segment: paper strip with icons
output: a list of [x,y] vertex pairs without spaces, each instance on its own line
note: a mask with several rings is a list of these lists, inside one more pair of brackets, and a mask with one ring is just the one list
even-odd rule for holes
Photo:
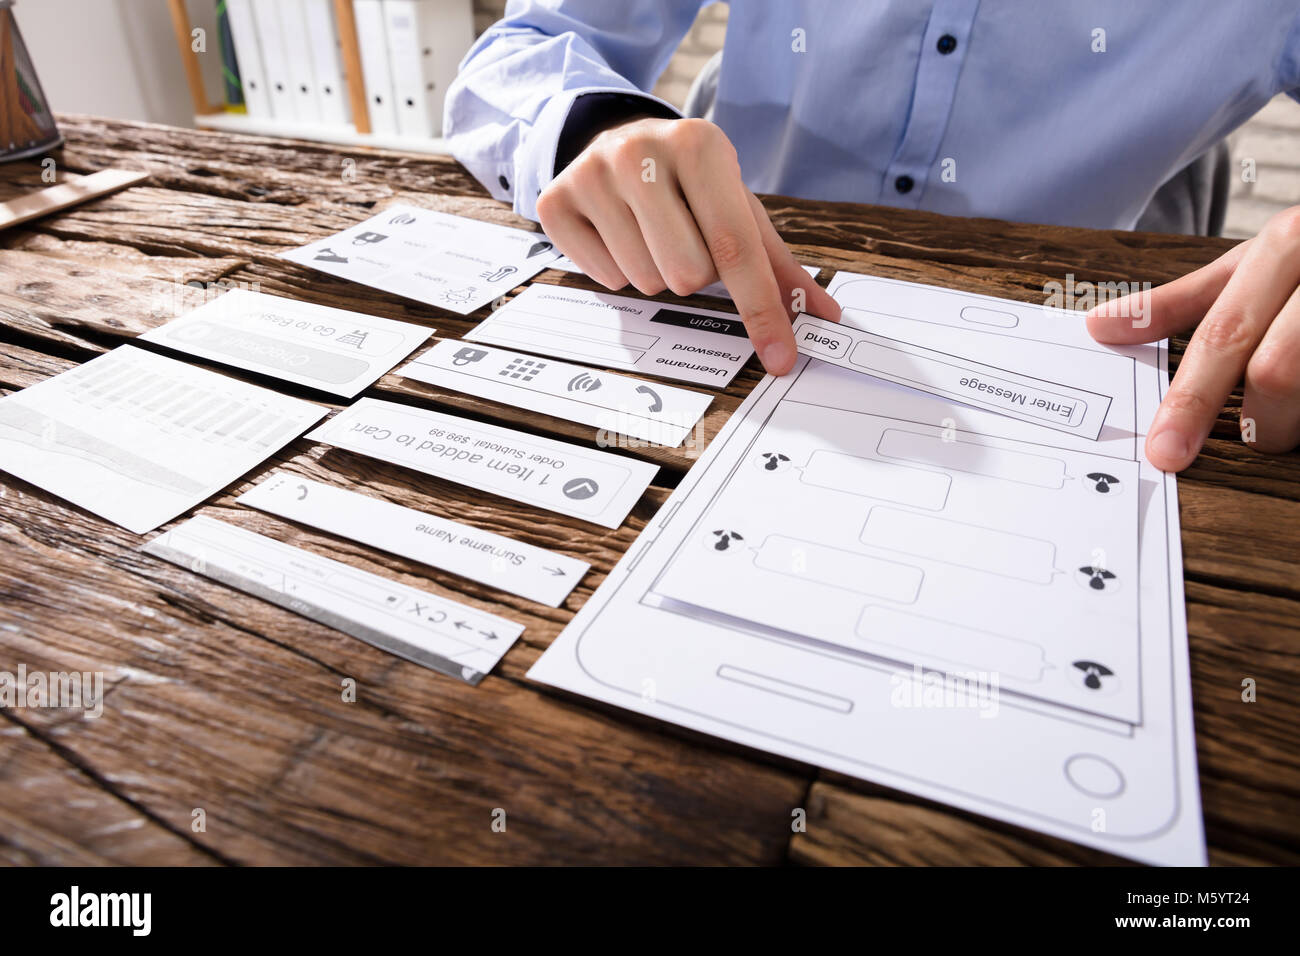
[[494,300],[536,275],[559,257],[552,243],[542,234],[398,204],[351,228],[282,254],[282,258],[342,278],[465,315]]
[[154,538],[142,549],[148,553],[262,599],[420,665],[477,685],[524,631],[522,625],[281,542],[230,524],[200,515]]
[[404,377],[587,425],[669,447],[679,447],[713,400],[711,395],[657,383],[651,383],[608,372],[598,372],[577,365],[454,340],[442,340],[402,368],[399,373]]
[[239,503],[507,591],[557,608],[591,567],[589,563],[425,512],[281,471],[268,477],[238,499]]
[[364,398],[310,433],[309,438],[468,486],[611,528],[618,528],[658,471],[658,466],[638,460],[392,402]]
[[351,398],[376,381],[430,336],[432,328],[236,288],[164,325],[145,333],[140,338],[197,356]]

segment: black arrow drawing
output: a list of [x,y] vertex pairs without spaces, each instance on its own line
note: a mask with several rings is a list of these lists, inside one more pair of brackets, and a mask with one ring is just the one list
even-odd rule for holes
[[454,626],[458,629],[472,629],[472,626],[462,621],[456,621]]
[[557,568],[545,568],[545,566],[543,570],[548,572],[555,576],[564,576],[565,572],[561,569]]
[[493,632],[486,632],[480,631],[478,632],[489,640],[497,640],[498,636]]

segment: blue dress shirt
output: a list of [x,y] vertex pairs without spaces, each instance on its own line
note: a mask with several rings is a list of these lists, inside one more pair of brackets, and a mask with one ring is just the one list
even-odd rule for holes
[[[1131,228],[1159,186],[1283,91],[1300,100],[1300,0],[934,0],[734,0],[731,6],[713,119],[736,145],[745,182],[756,192],[881,204],[957,215],[1109,228]],[[647,95],[704,4],[696,0],[511,0],[504,18],[483,35],[465,57],[446,101],[445,130],[452,152],[493,195],[536,220],[535,199],[554,176],[557,146],[580,100],[600,93],[642,97],[667,114],[675,110]]]

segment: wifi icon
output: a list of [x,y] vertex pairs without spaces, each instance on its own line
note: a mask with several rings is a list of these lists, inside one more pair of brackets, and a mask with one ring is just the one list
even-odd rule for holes
[[567,386],[567,390],[571,392],[578,391],[589,392],[594,391],[600,388],[602,383],[598,378],[592,376],[585,372],[582,372],[570,379]]

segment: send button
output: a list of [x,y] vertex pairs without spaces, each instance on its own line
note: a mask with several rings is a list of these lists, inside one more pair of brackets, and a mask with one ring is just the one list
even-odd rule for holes
[[799,350],[809,354],[821,355],[834,359],[841,359],[847,356],[852,340],[848,335],[828,330],[821,326],[805,323],[796,328],[796,341]]

